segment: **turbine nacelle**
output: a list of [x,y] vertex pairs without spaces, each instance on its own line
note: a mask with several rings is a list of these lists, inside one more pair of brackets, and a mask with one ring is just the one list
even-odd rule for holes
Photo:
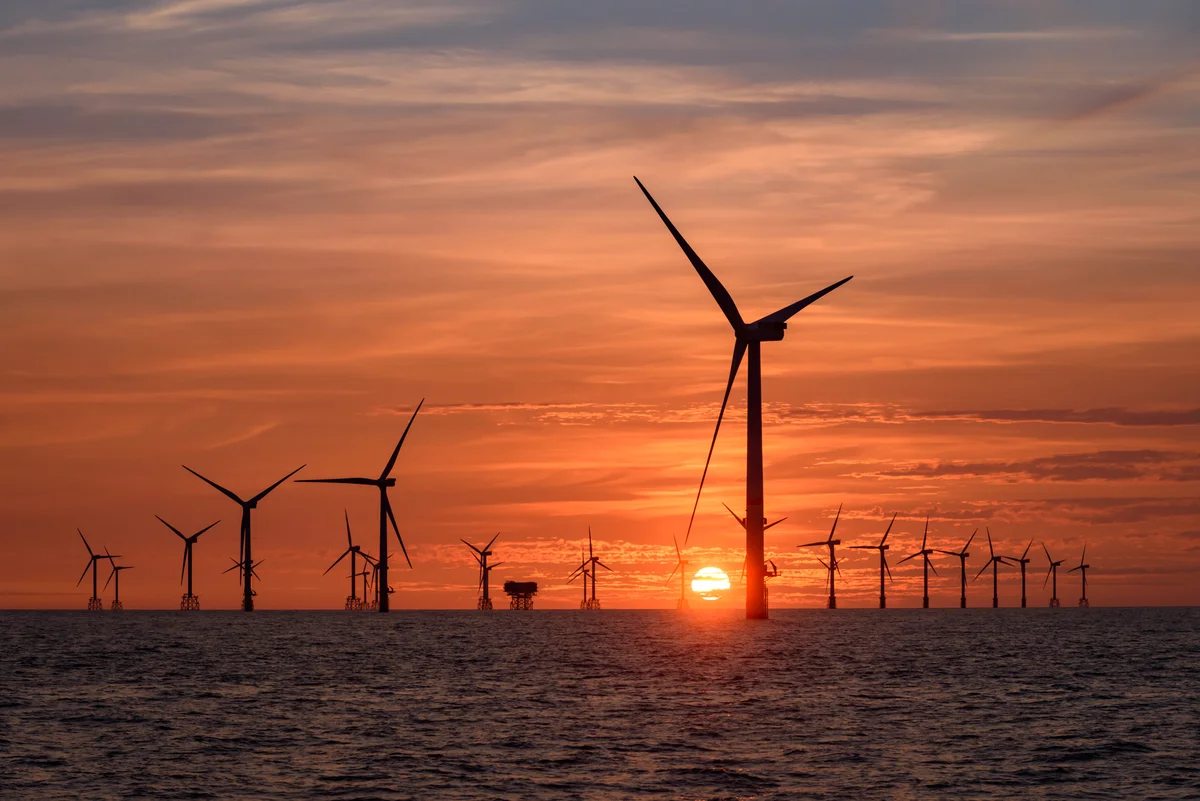
[[736,335],[739,341],[745,343],[754,342],[783,341],[787,326],[786,322],[769,320],[765,318],[758,321],[744,325],[737,329]]

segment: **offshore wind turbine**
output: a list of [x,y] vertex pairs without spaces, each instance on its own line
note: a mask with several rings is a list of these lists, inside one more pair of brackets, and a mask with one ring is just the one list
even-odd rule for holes
[[[763,592],[764,599],[769,597],[765,581],[780,574],[772,559],[765,559],[763,576],[764,580]],[[742,528],[746,530],[746,517],[740,517],[726,504],[722,502],[722,506],[738,521]],[[767,522],[767,518],[763,517],[763,532],[789,518],[785,517],[772,522]],[[739,584],[744,584],[746,568],[746,558],[743,559]]]
[[1026,567],[1032,560],[1027,557],[1029,549],[1032,545],[1033,539],[1031,538],[1030,542],[1020,558],[1008,557],[1009,560],[1020,565],[1021,575],[1021,608],[1027,608],[1026,595]]
[[1086,553],[1086,542],[1085,542],[1079,565],[1069,570],[1068,572],[1080,571],[1082,580],[1081,589],[1081,597],[1078,604],[1079,608],[1088,608],[1089,604],[1087,596],[1087,583],[1086,572],[1091,566],[1085,563]]
[[686,595],[686,587],[687,569],[689,561],[684,559],[676,537],[672,535],[673,542],[677,555],[677,562],[667,580],[668,584],[678,570],[680,577],[680,596],[677,602],[677,610],[688,610],[689,604]]
[[995,554],[993,544],[990,537],[990,528],[985,527],[989,546],[990,557],[988,561],[981,569],[974,578],[973,581],[977,580],[990,565],[992,567],[993,577],[993,608],[998,608],[998,566],[1002,564],[1007,564],[1006,557]]
[[362,485],[378,487],[380,495],[380,557],[376,567],[380,586],[388,590],[378,592],[379,597],[378,610],[385,613],[389,611],[389,595],[391,591],[388,581],[388,567],[387,534],[389,520],[399,542],[410,570],[412,565],[399,532],[387,493],[387,488],[395,486],[396,482],[390,475],[410,428],[423,403],[423,398],[414,411],[384,469],[378,478],[361,477],[299,480],[298,483],[317,483]]
[[1066,561],[1064,560],[1053,560],[1044,542],[1043,547],[1049,563],[1049,568],[1043,584],[1044,588],[1047,582],[1053,577],[1052,596],[1048,605],[1052,608],[1060,608],[1060,602],[1057,596],[1057,568]]
[[840,570],[835,554],[835,546],[841,544],[840,539],[835,541],[834,536],[843,506],[840,505],[827,540],[808,543],[797,546],[798,548],[820,546],[827,546],[829,550],[829,563],[821,561],[828,571],[829,577],[827,582],[829,593],[827,608],[832,609],[837,609],[834,574],[835,569],[840,575]]
[[493,606],[489,590],[489,576],[491,570],[503,563],[497,563],[493,565],[488,565],[487,560],[492,554],[491,547],[500,534],[498,532],[482,549],[478,548],[464,539],[459,539],[471,549],[479,567],[479,576],[478,589],[481,593],[477,602],[477,610],[492,610]]
[[589,525],[588,530],[588,557],[585,562],[590,566],[590,570],[592,587],[592,593],[590,598],[587,602],[586,608],[598,610],[602,607],[596,595],[597,585],[597,566],[613,572],[611,568],[604,564],[599,557],[595,556],[593,547],[592,534]]
[[97,563],[101,560],[107,559],[111,561],[114,557],[108,554],[100,555],[93,552],[81,531],[77,527],[77,531],[82,539],[89,554],[89,561],[77,582],[77,586],[81,584],[89,569],[92,573],[92,594],[88,602],[87,610],[92,611],[103,611],[103,604],[98,595],[97,576]]
[[766,619],[769,615],[765,588],[763,453],[762,446],[761,342],[782,341],[790,317],[850,280],[853,275],[750,323],[744,321],[731,295],[691,247],[636,176],[635,181],[707,287],[733,329],[735,341],[727,385],[685,539],[686,546],[711,457],[729,396],[743,358],[748,355],[746,482],[746,556],[749,578],[746,584],[746,615],[748,619]]
[[108,579],[103,587],[106,589],[109,583],[115,580],[114,587],[114,598],[110,607],[112,611],[123,611],[123,606],[119,597],[119,581],[120,571],[130,569],[134,566],[128,566],[116,565],[114,556],[108,555],[106,549],[106,558],[110,559],[111,567],[111,571]]
[[583,596],[580,606],[580,610],[590,609],[588,589],[587,583],[589,574],[588,568],[589,564],[586,554],[581,547],[581,564],[569,575],[567,583],[570,584],[579,576],[583,576]]
[[899,561],[898,565],[918,556],[923,557],[923,575],[924,579],[923,586],[923,608],[929,608],[928,579],[928,574],[930,569],[934,570],[935,575],[938,575],[929,557],[935,551],[926,547],[927,543],[928,527],[928,516],[927,516],[921,549],[913,554]]
[[883,537],[878,545],[871,545],[849,546],[852,549],[873,549],[879,551],[880,566],[879,570],[880,586],[880,599],[879,608],[886,608],[885,571],[888,580],[892,580],[889,567],[886,560],[886,551],[891,547],[885,543],[898,513],[894,513],[893,517],[888,526]]
[[239,504],[242,510],[239,543],[239,554],[238,565],[244,568],[241,573],[243,586],[242,610],[248,612],[253,611],[254,605],[253,599],[256,594],[252,587],[252,577],[258,578],[253,569],[257,564],[252,558],[251,511],[256,508],[258,503],[279,486],[306,466],[305,464],[285,476],[258,494],[248,499],[243,499],[232,492],[183,464],[184,469],[191,473]]
[[199,611],[199,598],[193,594],[193,547],[200,536],[220,522],[219,520],[209,525],[192,535],[186,536],[179,530],[159,516],[155,515],[157,519],[184,541],[183,563],[181,569],[181,584],[183,583],[185,574],[187,583],[186,587],[187,591],[181,600],[180,611]]
[[960,608],[967,608],[966,595],[966,576],[965,563],[970,554],[968,550],[973,539],[977,532],[977,528],[972,534],[960,552],[954,552],[943,550],[938,550],[938,552],[956,557],[960,560],[961,583]]
[[363,554],[360,547],[353,543],[350,525],[348,519],[348,511],[344,509],[344,514],[348,548],[323,572],[324,576],[348,555],[351,559],[350,587],[351,591],[345,602],[344,609],[348,611],[362,611],[366,593],[361,601],[356,595],[357,557]]

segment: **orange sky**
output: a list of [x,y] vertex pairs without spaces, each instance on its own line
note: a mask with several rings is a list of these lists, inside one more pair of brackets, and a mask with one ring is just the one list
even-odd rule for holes
[[[540,581],[539,608],[574,606],[578,589],[564,585],[590,523],[607,565],[600,593],[606,607],[673,606],[671,534],[683,535],[726,374],[732,338],[722,315],[631,179],[639,175],[752,320],[853,272],[855,280],[794,318],[785,341],[763,346],[767,513],[789,519],[767,533],[767,548],[784,574],[771,582],[772,606],[821,606],[824,588],[817,556],[794,545],[823,537],[840,503],[844,543],[873,543],[895,511],[893,562],[917,547],[926,513],[933,547],[953,549],[984,525],[1008,554],[1035,538],[1031,604],[1045,605],[1043,540],[1057,558],[1075,559],[1087,539],[1093,604],[1190,604],[1200,601],[1200,270],[1197,14],[1194,4],[1006,3],[814,3],[800,10],[697,7],[685,16],[653,3],[321,4],[241,0],[59,4],[20,0],[0,12],[0,316],[0,607],[83,608],[90,588],[74,584],[86,560],[75,527],[137,567],[121,583],[126,607],[177,607],[180,544],[152,515],[191,530],[223,520],[196,545],[196,587],[205,608],[237,608],[236,579],[220,574],[237,548],[237,507],[182,470],[182,463],[250,495],[303,462],[307,478],[377,473],[418,400],[427,399],[398,462],[393,502],[416,569],[393,573],[396,608],[471,607],[475,565],[458,537],[484,541],[498,530],[496,577]],[[320,574],[341,550],[344,507],[364,547],[377,552],[377,499],[371,489],[287,484],[265,501],[254,519],[260,608],[339,608],[346,580]],[[692,536],[692,561],[739,571],[742,532],[719,504],[744,507],[744,374],[736,387]],[[849,607],[875,604],[874,556],[847,551],[840,600]],[[893,570],[892,606],[920,605],[918,560]],[[934,606],[957,604],[956,567],[945,557],[931,586]],[[984,578],[969,589],[971,605],[987,605],[991,590]],[[1000,594],[1011,605],[1020,591],[1010,570]],[[1065,603],[1079,597],[1075,577],[1059,581]]]

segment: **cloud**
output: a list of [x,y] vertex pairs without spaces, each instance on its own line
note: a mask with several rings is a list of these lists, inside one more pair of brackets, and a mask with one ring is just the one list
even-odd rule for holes
[[1039,481],[1073,482],[1084,481],[1124,481],[1144,479],[1192,481],[1200,477],[1200,452],[1168,452],[1152,450],[1134,451],[1108,451],[1058,455],[1019,461],[952,462],[922,463],[855,475],[897,478],[957,478],[970,477],[997,478],[1006,482]]

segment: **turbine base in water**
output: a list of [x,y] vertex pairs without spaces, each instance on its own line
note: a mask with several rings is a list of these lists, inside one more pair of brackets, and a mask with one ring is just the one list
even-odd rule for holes
[[111,611],[123,611],[123,603],[117,600],[114,600],[110,606]]
[[600,600],[594,598],[588,600],[583,608],[589,610],[601,610],[601,605]]
[[346,598],[344,609],[346,611],[362,611],[364,608],[363,601],[355,596],[350,596]]
[[1055,598],[1050,599],[1049,608],[1060,608],[1061,604],[1059,599]]
[[104,611],[103,603],[101,599],[95,597],[89,598],[87,609],[90,611]]
[[200,605],[198,596],[192,595],[182,595],[180,609],[182,611],[199,611]]
[[1089,603],[1087,597],[1081,598],[1078,604],[1079,608],[1089,608]]
[[477,610],[489,611],[493,610],[492,598],[484,598],[480,597],[477,602]]

